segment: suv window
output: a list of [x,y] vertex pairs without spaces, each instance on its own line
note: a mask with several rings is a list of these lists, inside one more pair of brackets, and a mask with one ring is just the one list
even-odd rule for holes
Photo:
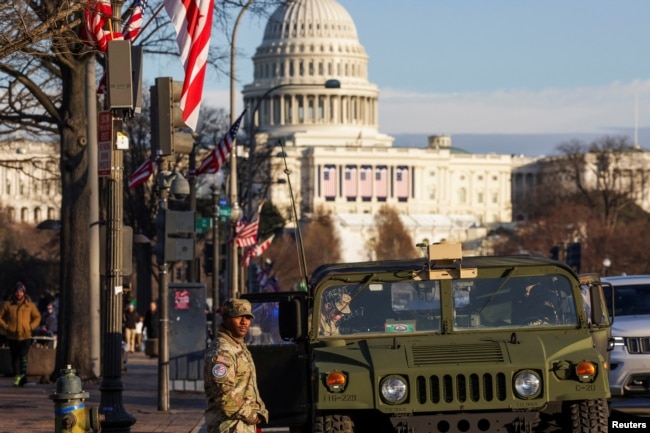
[[[645,315],[650,314],[650,285],[646,284],[639,284],[637,285],[614,285],[614,297],[615,295],[614,310],[615,316],[622,316]],[[612,304],[609,292],[606,292],[608,308],[612,312]]]

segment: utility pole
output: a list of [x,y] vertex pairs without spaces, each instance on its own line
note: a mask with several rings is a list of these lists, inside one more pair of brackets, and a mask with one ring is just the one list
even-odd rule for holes
[[[123,179],[124,175],[123,152],[117,145],[117,132],[122,130],[122,115],[112,116],[113,143],[111,151],[111,170],[105,186],[107,194],[106,249],[105,285],[103,290],[104,310],[103,318],[104,330],[102,372],[100,411],[105,417],[102,427],[103,432],[130,432],[130,426],[135,423],[135,418],[127,412],[123,405],[122,395],[123,383],[121,378],[122,358],[122,339],[123,293],[122,269],[123,239],[122,235],[123,215]],[[121,31],[121,13],[123,0],[112,0],[113,21],[113,31],[117,32]],[[110,82],[110,68],[108,62],[113,61],[107,54],[107,68]]]

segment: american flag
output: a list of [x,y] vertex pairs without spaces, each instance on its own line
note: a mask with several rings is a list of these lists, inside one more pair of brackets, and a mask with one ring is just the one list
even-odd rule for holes
[[194,174],[198,175],[206,173],[216,173],[225,162],[231,150],[241,123],[243,117],[247,110],[245,109],[220,142],[206,157]]
[[359,175],[359,184],[360,194],[362,198],[367,199],[372,197],[372,166],[362,165]]
[[323,172],[323,192],[324,197],[328,198],[332,198],[336,197],[336,167],[333,165],[325,165]]
[[243,266],[248,267],[252,258],[261,256],[271,245],[275,235],[270,235],[266,240],[261,243],[257,245],[252,246],[246,249],[243,255],[242,264]]
[[357,195],[357,166],[353,165],[348,165],[345,167],[344,180],[344,194],[346,198],[351,199],[356,199]]
[[117,40],[123,38],[121,33],[109,31],[104,29],[106,24],[112,17],[112,8],[110,0],[88,0],[84,10],[85,24],[84,30],[85,34],[85,40],[88,45],[95,47],[102,52],[106,52],[109,40]]
[[375,187],[376,197],[382,199],[386,199],[388,191],[388,181],[387,166],[379,166],[375,168]]
[[124,26],[123,36],[125,40],[134,41],[137,37],[142,29],[144,9],[146,8],[147,4],[147,0],[137,0],[134,6],[131,14]]
[[128,188],[133,188],[147,181],[156,170],[156,164],[150,159],[143,162],[133,173],[129,178]]
[[238,220],[236,227],[236,234],[235,241],[238,247],[247,247],[254,246],[257,242],[257,234],[259,227],[259,219],[246,224],[245,220],[241,221],[241,224]]
[[396,190],[397,198],[404,201],[408,198],[408,192],[409,178],[408,167],[404,166],[398,166],[396,173]]
[[165,0],[164,5],[176,31],[178,44],[180,49],[181,60],[185,70],[185,77],[181,93],[180,106],[183,112],[183,120],[192,130],[196,130],[205,77],[209,48],[213,14],[213,0]]
[[236,224],[235,231],[235,241],[238,247],[250,247],[255,245],[258,239],[257,235],[259,228],[259,224],[262,207],[263,207],[265,201],[260,201],[255,218],[251,223],[248,223],[243,216]]

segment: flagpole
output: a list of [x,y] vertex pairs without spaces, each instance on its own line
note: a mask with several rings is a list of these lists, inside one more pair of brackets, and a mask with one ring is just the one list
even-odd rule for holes
[[[235,120],[236,64],[236,37],[239,24],[245,12],[254,0],[248,0],[246,4],[241,9],[234,24],[231,38],[230,79],[230,123],[234,124]],[[231,232],[232,238],[234,241],[235,225],[241,211],[238,202],[237,155],[235,140],[230,156],[230,192],[231,214]],[[238,257],[238,249],[237,244],[233,241],[230,245],[229,257],[230,271],[230,284],[228,289],[229,297],[235,298],[239,296],[238,283],[239,264]]]

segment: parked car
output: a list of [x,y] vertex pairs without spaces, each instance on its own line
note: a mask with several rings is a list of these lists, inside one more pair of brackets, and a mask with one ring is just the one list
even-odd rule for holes
[[[610,408],[615,411],[642,416],[650,416],[650,275],[603,277],[602,281],[613,286],[614,299],[607,299],[609,309],[614,312],[615,318],[612,328],[612,335],[614,339],[614,348],[611,354],[610,379],[610,388],[612,396],[610,402]],[[605,291],[606,296],[610,293]]]

